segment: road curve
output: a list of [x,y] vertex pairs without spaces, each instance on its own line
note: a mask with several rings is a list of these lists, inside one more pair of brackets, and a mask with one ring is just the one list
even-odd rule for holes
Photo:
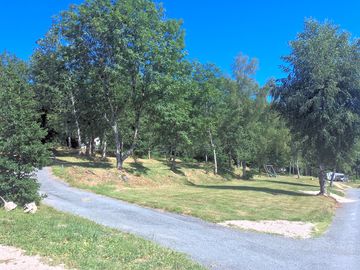
[[360,190],[350,189],[346,195],[357,202],[345,204],[338,209],[332,225],[327,233],[320,238],[305,240],[290,239],[272,235],[249,232],[243,232],[209,223],[196,218],[149,209],[82,190],[74,188],[52,176],[50,168],[45,168],[37,172],[37,178],[41,185],[41,191],[49,196],[43,201],[48,205],[62,211],[78,215],[104,225],[137,235],[156,242],[161,245],[189,255],[189,257],[210,269],[233,270],[257,269],[276,270],[284,269],[289,270],[307,269],[316,270],[360,270]]

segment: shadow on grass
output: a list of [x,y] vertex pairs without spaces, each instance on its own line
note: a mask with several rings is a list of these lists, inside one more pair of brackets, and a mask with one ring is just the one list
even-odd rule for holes
[[300,183],[296,183],[284,181],[278,181],[268,180],[264,180],[264,182],[273,183],[283,184],[288,185],[298,186],[305,187],[318,187],[317,185],[313,185]]
[[293,196],[308,197],[313,196],[308,194],[293,191],[278,189],[274,189],[262,187],[241,186],[234,186],[214,185],[195,185],[193,186],[197,188],[210,189],[227,190],[250,191],[261,192],[270,194],[275,195],[286,195]]
[[113,168],[112,164],[108,162],[94,161],[89,160],[82,162],[69,162],[61,160],[55,159],[53,162],[54,165],[58,165],[66,167],[74,167],[74,166],[86,168],[95,168],[108,169]]
[[181,170],[182,167],[184,167],[182,162],[177,161],[176,160],[175,165],[171,164],[173,163],[167,160],[161,160],[160,162],[164,165],[168,167],[170,171],[171,171],[178,175],[185,176],[185,173],[182,171]]
[[177,162],[178,165],[180,165],[180,167],[190,169],[203,169],[203,168],[200,164],[196,163],[182,162]]
[[182,170],[181,172],[181,169],[176,166],[172,168],[171,169],[171,164],[170,166],[170,170],[176,174],[178,175],[185,176],[185,174]]
[[130,168],[126,168],[125,170],[129,173],[131,174],[135,174],[137,173],[142,175],[146,175],[150,169],[144,166],[142,162],[132,162],[134,163],[129,163]]
[[[107,160],[109,159],[102,159],[94,157],[90,157],[85,155],[78,155],[78,150],[74,149],[70,149],[66,150],[60,150],[62,151],[53,150],[54,157],[52,160],[52,164],[55,165],[60,165],[65,167],[69,167],[76,166],[86,168],[95,168],[108,169],[113,168],[112,164]],[[82,161],[75,162],[71,162],[57,159],[57,157],[72,157]]]

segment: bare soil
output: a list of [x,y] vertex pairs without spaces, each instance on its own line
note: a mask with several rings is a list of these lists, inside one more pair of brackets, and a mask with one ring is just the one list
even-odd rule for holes
[[0,245],[0,269],[3,270],[25,270],[23,269],[30,270],[63,270],[65,269],[63,265],[55,266],[50,266],[44,263],[42,258],[39,256],[30,256],[24,255],[24,251],[13,247],[5,246]]
[[301,238],[303,239],[310,238],[315,228],[315,225],[311,223],[300,222],[296,222],[283,220],[277,220],[271,221],[267,220],[263,221],[234,220],[230,220],[232,221],[227,221],[220,223],[220,225],[238,228],[246,230],[253,230],[255,231],[269,233],[282,235],[286,237],[295,238]]

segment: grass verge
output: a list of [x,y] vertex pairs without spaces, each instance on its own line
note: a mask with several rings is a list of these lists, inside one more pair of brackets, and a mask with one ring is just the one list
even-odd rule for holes
[[25,214],[19,210],[8,212],[0,210],[0,243],[4,245],[14,246],[25,250],[28,255],[39,255],[49,259],[51,257],[51,264],[57,264],[64,263],[68,268],[85,269],[122,269],[126,270],[169,269],[203,269],[202,267],[190,261],[185,255],[177,253],[161,247],[149,241],[105,227],[75,216],[58,212],[51,208],[45,206],[41,206],[40,211],[33,215]]
[[228,220],[283,220],[309,222],[313,223],[317,226],[316,236],[328,229],[337,205],[333,199],[321,196],[313,196],[305,194],[301,191],[311,191],[318,190],[318,181],[304,177],[300,179],[282,176],[275,178],[260,177],[252,181],[239,181],[236,172],[232,178],[212,174],[205,164],[178,162],[176,171],[171,171],[165,160],[151,160],[139,159],[135,162],[131,160],[125,163],[126,182],[115,168],[113,158],[106,161],[95,160],[91,161],[71,155],[61,155],[53,167],[53,173],[68,182],[73,186],[85,189],[104,195],[145,206],[198,217],[211,222],[222,222]]

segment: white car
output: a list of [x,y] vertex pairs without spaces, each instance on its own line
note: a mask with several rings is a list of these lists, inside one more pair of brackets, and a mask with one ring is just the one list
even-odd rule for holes
[[[348,181],[348,177],[345,174],[341,173],[335,173],[334,177],[334,181],[337,181],[344,182]],[[327,178],[330,182],[333,174],[333,172],[328,172],[327,174]]]

